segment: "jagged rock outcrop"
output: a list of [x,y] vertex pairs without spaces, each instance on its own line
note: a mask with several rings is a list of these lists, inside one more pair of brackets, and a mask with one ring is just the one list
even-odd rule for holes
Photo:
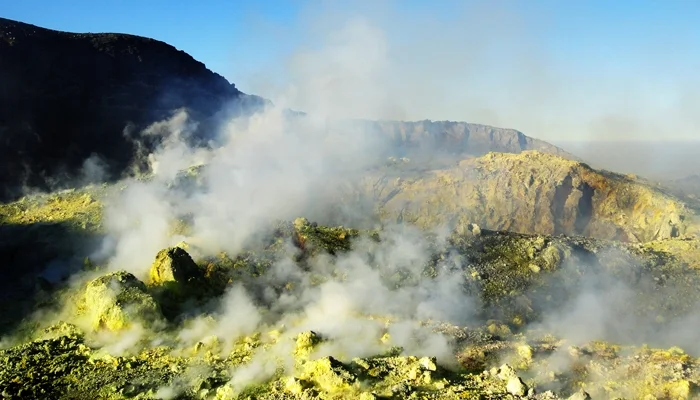
[[210,275],[206,280],[204,272],[191,257],[184,248],[176,246],[163,249],[157,253],[155,260],[150,267],[147,283],[152,294],[160,306],[164,316],[170,318],[177,316],[183,309],[189,306],[198,299],[209,299],[221,294],[227,282],[215,279]]
[[202,123],[202,132],[206,131],[207,120],[228,105],[233,113],[244,107],[262,105],[265,101],[256,96],[245,95],[221,76],[207,69],[205,65],[175,47],[153,39],[124,34],[83,34],[55,31],[11,20],[0,18],[0,144],[0,199],[16,194],[17,185],[44,186],[66,176],[75,176],[83,164],[93,153],[102,157],[113,173],[118,175],[131,160],[136,149],[133,135],[151,123],[168,117],[174,109],[187,108],[194,118]]
[[582,235],[598,238],[637,242],[677,237],[697,232],[694,209],[673,195],[631,177],[593,169],[583,163],[536,151],[526,151],[519,154],[490,153],[478,158],[465,159],[456,167],[415,172],[407,169],[390,169],[365,177],[358,190],[366,196],[371,197],[384,217],[428,227],[452,223],[474,223],[488,229],[544,234]]
[[149,271],[149,284],[153,285],[174,284],[187,284],[191,281],[201,277],[201,271],[197,265],[186,251],[179,247],[171,247],[160,251],[157,256]]

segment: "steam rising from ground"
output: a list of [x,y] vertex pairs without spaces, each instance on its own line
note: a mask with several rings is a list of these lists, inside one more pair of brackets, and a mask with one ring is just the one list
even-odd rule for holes
[[[184,240],[192,246],[188,251],[196,258],[224,252],[235,254],[268,231],[276,220],[290,220],[303,215],[322,224],[339,220],[361,223],[375,219],[360,209],[339,211],[333,200],[339,186],[379,162],[392,149],[358,125],[338,118],[400,116],[402,108],[389,96],[394,85],[387,41],[382,31],[364,19],[352,19],[331,36],[324,50],[300,54],[294,66],[298,79],[274,97],[276,105],[254,114],[224,122],[208,147],[194,147],[188,144],[197,122],[190,120],[186,111],[179,110],[170,119],[150,126],[143,135],[159,139],[161,146],[147,157],[154,176],[148,179],[129,179],[121,183],[106,203],[105,222],[109,235],[95,257],[107,262],[111,270],[124,269],[144,279],[157,251]],[[311,329],[332,340],[319,347],[319,355],[332,355],[341,359],[377,354],[388,347],[377,340],[388,331],[392,345],[402,346],[407,354],[436,356],[443,365],[453,362],[453,348],[447,338],[419,325],[418,321],[435,320],[464,325],[476,321],[479,303],[464,291],[466,262],[455,255],[440,261],[437,279],[422,279],[422,270],[433,254],[424,237],[411,227],[388,227],[380,244],[370,240],[355,242],[354,250],[335,259],[321,257],[311,260],[308,271],[292,261],[297,250],[290,245],[287,258],[280,259],[264,277],[230,287],[213,318],[199,317],[189,321],[177,336],[182,345],[192,345],[213,335],[222,338],[225,352],[239,336],[284,325],[288,337]],[[620,327],[641,326],[636,319],[621,319],[612,305],[623,305],[630,300],[630,287],[614,284],[585,286],[585,281],[574,300],[541,324],[551,331],[558,332],[577,343],[598,338],[625,338]],[[231,383],[237,387],[269,377],[275,372],[275,357],[290,357],[292,341],[283,341],[235,372]],[[124,352],[147,334],[139,327],[110,345],[113,352]],[[303,97],[307,117],[290,117],[284,107]],[[179,178],[182,170],[201,164],[195,185]],[[334,274],[344,278],[315,285],[314,273]],[[406,275],[414,278],[413,283],[396,289],[395,276]],[[270,288],[289,282],[293,282],[293,291],[281,295]],[[191,228],[172,235],[177,220],[186,221]],[[85,167],[87,175],[97,176],[95,161],[89,161]],[[691,338],[682,331],[679,340]],[[697,320],[687,319],[695,327]]]
[[[691,354],[700,354],[700,348],[697,343],[696,334],[700,315],[697,311],[697,297],[687,297],[687,304],[670,308],[666,299],[679,295],[673,291],[682,290],[687,293],[688,287],[680,287],[680,280],[662,286],[650,275],[641,273],[635,278],[629,278],[634,272],[642,267],[635,258],[622,255],[625,265],[620,268],[627,270],[630,275],[616,273],[613,269],[598,269],[581,265],[565,264],[564,268],[549,277],[553,284],[537,299],[558,292],[567,291],[567,301],[545,308],[543,321],[531,325],[535,329],[540,329],[566,339],[569,345],[580,346],[594,340],[604,340],[624,344],[639,344],[644,343],[660,347],[680,346]],[[557,279],[564,275],[581,277],[572,284],[555,283]],[[613,254],[617,250],[603,250]]]
[[[110,263],[114,268],[130,270],[138,275],[144,273],[135,265],[147,266],[154,252],[173,242],[169,238],[171,224],[176,219],[188,220],[193,227],[188,239],[204,253],[213,254],[221,251],[236,252],[250,239],[276,220],[288,220],[300,215],[322,218],[331,212],[329,199],[344,179],[359,173],[378,160],[382,149],[378,141],[359,130],[349,131],[336,124],[336,132],[328,133],[325,121],[310,119],[289,120],[282,109],[274,108],[244,119],[231,121],[222,127],[221,136],[224,143],[221,147],[190,149],[180,135],[188,134],[186,113],[180,110],[173,118],[157,125],[169,127],[161,148],[148,156],[154,175],[149,181],[133,180],[108,203],[106,220],[112,236],[102,251],[116,253]],[[191,166],[204,164],[198,178],[202,183],[197,187],[179,187],[174,181],[179,173]]]
[[[299,54],[302,60],[295,68],[301,78],[277,92],[273,99],[276,105],[253,115],[226,121],[220,128],[207,148],[191,148],[188,140],[197,124],[182,109],[166,121],[159,122],[145,130],[144,136],[160,139],[161,147],[147,157],[155,176],[150,182],[131,182],[108,208],[107,218],[113,242],[107,242],[101,255],[115,254],[110,263],[115,268],[125,268],[142,275],[137,266],[147,266],[152,254],[171,242],[168,238],[168,227],[173,217],[185,218],[193,223],[193,231],[189,239],[205,253],[211,254],[220,251],[236,252],[264,226],[277,219],[291,219],[301,214],[324,223],[331,216],[338,219],[329,201],[335,192],[336,184],[378,162],[387,149],[378,137],[371,136],[358,124],[339,122],[338,118],[357,117],[379,117],[376,111],[389,104],[389,93],[384,83],[389,76],[387,47],[382,38],[382,32],[362,17],[348,21],[329,37],[329,43],[319,52]],[[203,187],[189,192],[169,189],[179,170],[206,162],[202,175]],[[307,99],[304,110],[309,115],[304,118],[289,117],[286,109],[290,100],[299,97]]]
[[[290,117],[284,108],[275,105],[258,113],[224,122],[211,146],[194,148],[187,144],[196,122],[190,121],[185,110],[178,111],[170,119],[150,126],[143,134],[160,138],[160,147],[147,157],[154,175],[148,179],[129,179],[107,200],[105,218],[109,234],[95,258],[105,260],[111,270],[124,269],[144,279],[157,251],[185,240],[194,258],[214,255],[222,251],[234,255],[269,230],[277,220],[291,220],[300,215],[322,223],[345,218],[360,224],[373,215],[361,215],[363,210],[346,210],[342,216],[333,201],[340,185],[383,160],[387,149],[383,142],[362,129],[362,125],[337,119],[335,110],[358,104],[366,107],[374,99],[361,95],[335,103],[327,96],[333,89],[316,80],[315,72],[304,92],[319,102],[307,117]],[[443,269],[436,279],[422,279],[423,270],[432,255],[425,237],[416,229],[401,226],[386,230],[381,244],[368,239],[356,242],[353,251],[336,258],[320,257],[311,260],[307,271],[292,260],[299,250],[289,244],[288,257],[280,260],[264,276],[230,287],[213,317],[197,317],[187,322],[177,337],[182,346],[192,346],[213,336],[219,337],[224,354],[240,336],[284,326],[287,338],[311,329],[330,340],[318,348],[319,355],[331,355],[343,360],[380,353],[399,345],[409,354],[438,356],[444,365],[454,364],[453,350],[447,338],[420,325],[419,321],[438,319],[464,323],[474,316],[474,301],[463,291],[464,278],[459,257],[449,257],[440,264]],[[232,384],[237,387],[272,376],[277,366],[274,359],[286,358],[291,365],[291,340],[284,340],[233,373]],[[342,84],[375,81],[371,62],[362,69],[329,69]],[[341,44],[331,50],[341,64],[351,61],[357,42],[346,48]],[[194,182],[181,179],[181,172],[194,165],[201,165]],[[173,221],[186,220],[191,229],[172,236]],[[396,290],[397,276],[412,276],[413,283]],[[318,275],[343,276],[320,284],[313,282]],[[289,283],[293,285],[291,292],[280,294],[271,289]],[[379,340],[386,332],[392,338],[387,345]],[[361,24],[350,27],[362,31],[370,28]]]
[[[149,179],[129,179],[108,199],[105,217],[109,235],[95,257],[107,262],[111,270],[124,269],[143,279],[157,251],[185,240],[193,257],[211,256],[223,251],[234,255],[270,229],[276,221],[305,216],[322,224],[343,219],[358,224],[374,219],[359,209],[340,211],[333,201],[340,185],[383,160],[388,149],[385,142],[363,130],[362,125],[338,119],[342,111],[356,107],[363,115],[384,103],[381,93],[367,91],[382,79],[384,50],[381,43],[372,44],[373,28],[362,21],[352,22],[341,32],[326,57],[318,56],[317,70],[310,70],[307,84],[290,88],[291,93],[303,92],[304,96],[315,101],[307,117],[290,117],[283,106],[273,106],[254,114],[224,122],[208,147],[192,148],[187,142],[197,124],[183,110],[145,130],[144,135],[159,138],[161,146],[147,157],[154,175]],[[464,323],[474,314],[474,303],[463,290],[464,277],[457,257],[444,260],[444,271],[434,280],[420,278],[431,254],[426,241],[418,231],[407,227],[396,227],[379,244],[369,240],[356,243],[353,251],[337,258],[321,257],[312,260],[307,272],[291,260],[298,250],[290,245],[287,258],[280,259],[266,275],[228,289],[214,317],[198,317],[188,322],[177,338],[188,347],[213,335],[221,339],[223,352],[229,351],[238,337],[282,325],[288,327],[284,334],[290,337],[310,329],[331,340],[320,346],[319,355],[332,355],[341,359],[378,354],[389,347],[379,340],[385,332],[391,334],[391,346],[402,346],[408,354],[438,356],[445,365],[453,364],[452,349],[447,339],[418,324],[430,318]],[[275,371],[275,358],[290,358],[290,341],[281,340],[278,345],[235,372],[231,381],[235,387],[268,377]],[[179,178],[182,171],[193,165],[201,165],[194,183]],[[191,229],[172,236],[173,223],[178,219],[186,221]],[[412,275],[415,283],[396,290],[398,276]],[[372,45],[373,57],[360,63],[354,55]],[[271,288],[292,282],[293,291],[280,295]],[[344,277],[319,284],[313,281],[318,274]]]
[[[271,108],[250,117],[230,121],[221,128],[221,147],[192,149],[183,142],[191,125],[183,110],[161,124],[164,145],[149,156],[155,173],[151,180],[125,182],[126,186],[110,200],[106,220],[111,233],[99,255],[108,258],[111,269],[125,269],[143,278],[158,250],[183,240],[191,244],[194,257],[210,256],[222,251],[234,254],[253,242],[278,219],[289,220],[301,215],[324,216],[334,209],[330,200],[339,182],[350,179],[378,161],[388,150],[351,124],[337,123],[330,125],[315,118],[290,118],[281,109]],[[287,369],[292,367],[293,337],[310,329],[331,340],[319,346],[315,356],[331,355],[342,360],[378,354],[388,350],[390,345],[403,347],[406,354],[436,356],[443,365],[454,365],[456,349],[450,339],[420,324],[424,320],[442,321],[464,326],[479,323],[480,302],[465,292],[467,264],[457,254],[440,261],[438,278],[424,279],[421,272],[435,253],[421,232],[409,226],[384,226],[382,241],[357,240],[352,251],[334,258],[321,256],[310,260],[306,271],[293,261],[299,250],[289,243],[286,257],[277,261],[266,275],[231,286],[213,316],[191,318],[178,334],[179,345],[186,348],[219,338],[222,354],[230,352],[239,337],[284,326],[282,339],[269,349],[258,351],[251,362],[232,371],[231,385],[238,390],[252,383],[264,381],[276,373],[279,360],[286,360]],[[650,282],[629,283],[607,271],[587,270],[585,265],[568,265],[552,276],[584,274],[576,284],[549,288],[541,296],[567,290],[569,301],[544,310],[545,319],[533,326],[566,338],[568,345],[581,345],[600,338],[624,343],[648,341],[664,345],[679,344],[694,352],[693,332],[698,320],[695,312],[680,318],[661,331],[653,331],[656,316],[631,315],[638,290],[652,287]],[[112,352],[126,351],[149,334],[136,328],[108,345]],[[182,184],[178,175],[184,168],[204,163],[195,184]],[[565,347],[549,358],[549,367],[563,371],[570,367]],[[174,236],[169,235],[174,217],[188,219],[193,229]],[[414,283],[397,288],[396,276],[411,276]],[[294,290],[281,294],[271,289],[291,282]],[[343,277],[318,284],[313,281],[319,275]],[[437,247],[444,244],[445,236],[438,231]],[[378,340],[387,332],[391,338],[388,344]],[[334,132],[326,131],[328,126],[346,128]]]

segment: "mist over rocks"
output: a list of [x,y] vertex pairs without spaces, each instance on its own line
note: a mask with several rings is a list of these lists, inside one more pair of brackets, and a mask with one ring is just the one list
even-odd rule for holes
[[82,301],[81,307],[89,317],[93,329],[106,329],[115,331],[128,328],[135,322],[153,322],[160,316],[160,309],[158,305],[146,291],[146,286],[132,275],[123,271],[119,271],[114,273],[102,276],[87,283]]
[[198,267],[185,250],[179,247],[174,247],[162,250],[157,254],[156,259],[150,269],[149,274],[149,283],[153,285],[161,285],[169,283],[186,283],[188,280],[197,278]]
[[[389,229],[376,232],[321,226],[302,218],[288,222],[290,230],[265,241],[267,249],[251,249],[232,259],[226,254],[197,260],[208,272],[203,280],[232,281],[217,308],[188,308],[180,317],[160,325],[163,296],[151,296],[160,286],[150,287],[127,272],[93,271],[101,275],[67,291],[79,294],[78,316],[88,314],[83,330],[61,321],[79,321],[69,313],[36,315],[40,319],[35,340],[0,351],[0,387],[10,395],[40,391],[65,397],[146,398],[170,398],[169,392],[191,399],[243,399],[254,393],[258,398],[403,398],[413,395],[426,399],[479,398],[486,392],[500,399],[508,393],[517,397],[558,399],[576,393],[583,382],[595,398],[606,393],[687,397],[700,378],[700,371],[687,353],[677,348],[656,350],[645,347],[624,349],[594,339],[646,341],[661,346],[677,343],[698,352],[693,330],[700,275],[677,256],[646,245],[611,244],[593,239],[529,235],[483,230],[478,234],[453,232],[447,239]],[[597,382],[598,374],[617,374],[627,364],[637,368],[624,374],[619,387]],[[288,258],[297,251],[280,243],[299,246],[301,235],[307,257]],[[173,251],[172,247],[156,254],[155,268]],[[268,251],[276,255],[270,264],[258,262]],[[675,378],[659,375],[659,369],[673,368]],[[182,248],[177,257],[189,263],[190,255]],[[538,328],[561,336],[538,336]],[[72,298],[57,294],[55,302]],[[156,322],[157,330],[143,330]],[[464,317],[477,309],[480,315]],[[31,378],[16,380],[25,373]]]

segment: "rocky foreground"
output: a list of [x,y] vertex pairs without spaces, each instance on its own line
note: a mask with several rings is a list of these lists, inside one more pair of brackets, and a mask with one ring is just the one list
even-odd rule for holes
[[[68,245],[101,235],[101,187],[32,197],[2,206],[0,253],[12,270],[2,272],[14,280],[3,282],[3,349],[0,353],[0,392],[4,398],[116,399],[121,398],[239,399],[524,398],[693,398],[700,378],[695,350],[695,307],[698,301],[700,242],[693,236],[640,243],[622,243],[588,238],[521,234],[484,230],[473,224],[462,225],[445,237],[425,233],[418,242],[430,255],[387,270],[380,256],[369,263],[381,285],[361,296],[411,301],[411,297],[389,297],[402,292],[421,297],[443,321],[404,313],[401,304],[376,304],[377,313],[339,307],[327,315],[322,308],[297,308],[281,316],[282,299],[298,299],[323,287],[352,296],[353,282],[372,283],[354,276],[345,263],[369,249],[375,254],[397,238],[390,228],[366,231],[340,227],[323,227],[301,218],[273,226],[266,240],[235,255],[198,256],[197,248],[184,242],[153,255],[153,264],[141,275],[97,265],[87,259],[69,257],[79,248]],[[53,277],[29,267],[63,259],[65,270]],[[245,287],[253,300],[249,305],[231,299],[236,287]],[[461,310],[447,299],[468,300],[472,308]],[[451,282],[458,282],[456,292],[440,297]],[[24,310],[36,310],[34,316],[19,322]],[[313,310],[327,320],[313,322]],[[280,274],[282,264],[293,273]]]

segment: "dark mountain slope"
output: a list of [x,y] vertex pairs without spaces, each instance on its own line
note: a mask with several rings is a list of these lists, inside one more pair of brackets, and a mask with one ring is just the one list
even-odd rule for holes
[[261,105],[264,100],[256,96],[245,95],[221,76],[207,69],[204,64],[170,45],[156,40],[125,34],[80,34],[61,32],[0,18],[0,160],[0,197],[6,198],[14,194],[18,185],[45,186],[53,179],[76,174],[85,159],[95,152],[105,158],[114,173],[122,172],[133,156],[134,144],[125,134],[127,125],[138,128],[164,118],[175,109],[185,107],[199,120],[206,120],[227,105]]

